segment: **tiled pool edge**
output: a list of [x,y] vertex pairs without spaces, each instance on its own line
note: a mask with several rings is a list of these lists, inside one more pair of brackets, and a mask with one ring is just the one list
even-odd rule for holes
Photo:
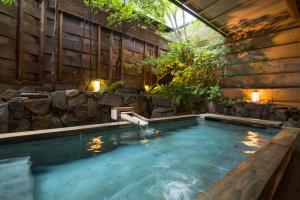
[[[115,122],[102,124],[98,124],[78,126],[59,128],[54,129],[50,129],[31,131],[0,134],[0,145],[26,141],[43,139],[47,139],[55,137],[61,137],[65,136],[91,132],[100,131],[110,130],[116,128],[129,128],[133,126],[137,126],[129,122],[125,121]],[[181,116],[177,116],[158,118],[148,119],[149,124],[153,124],[163,122],[174,121],[188,119],[196,118],[198,115],[183,115]]]
[[231,116],[215,114],[207,113],[205,114],[200,114],[199,117],[202,118],[210,120],[225,122],[229,123],[242,125],[253,126],[266,127],[279,128],[282,126],[282,122],[272,121],[268,120],[264,120],[251,118],[247,118]]
[[[265,200],[269,199],[271,200],[291,158],[293,150],[293,145],[297,137],[300,133],[300,129],[283,127],[281,131],[266,145],[260,149],[240,164],[223,178],[216,183],[203,193],[198,196],[195,200],[220,200],[218,199],[227,200]],[[209,114],[200,115],[200,117],[210,120],[225,121],[227,122],[231,119],[233,119],[232,123],[244,124],[248,121],[253,125],[272,127],[281,126],[281,124],[270,121],[262,121],[244,118]]]

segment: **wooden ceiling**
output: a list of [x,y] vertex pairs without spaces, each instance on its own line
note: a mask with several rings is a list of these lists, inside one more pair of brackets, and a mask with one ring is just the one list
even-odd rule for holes
[[192,10],[220,31],[228,35],[241,37],[245,37],[250,34],[254,34],[259,32],[274,31],[283,27],[289,26],[296,23],[299,23],[299,16],[300,0],[180,0],[185,6]]

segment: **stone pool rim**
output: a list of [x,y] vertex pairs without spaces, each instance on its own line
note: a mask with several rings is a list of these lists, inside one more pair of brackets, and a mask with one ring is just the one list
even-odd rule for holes
[[[148,119],[149,124],[154,124],[164,122],[183,120],[194,119],[200,118],[206,120],[218,121],[226,123],[248,126],[252,126],[264,128],[278,128],[279,132],[265,145],[259,149],[242,162],[221,179],[219,180],[205,191],[195,198],[195,200],[215,200],[219,199],[230,200],[243,200],[272,199],[272,198],[290,160],[293,150],[293,146],[297,137],[300,133],[300,129],[295,128],[283,127],[281,122],[229,116],[206,113],[198,115],[186,115],[160,118]],[[102,131],[111,130],[117,128],[129,128],[137,126],[129,122],[112,122],[114,123],[99,124],[41,130],[0,134],[0,145],[6,145],[35,140],[40,140],[67,136],[79,134],[84,134],[97,131]],[[273,155],[275,151],[276,156]]]

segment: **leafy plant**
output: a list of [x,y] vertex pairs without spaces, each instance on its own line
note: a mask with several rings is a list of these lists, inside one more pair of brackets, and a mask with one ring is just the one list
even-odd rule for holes
[[181,43],[174,43],[170,44],[170,51],[163,53],[159,58],[151,58],[140,63],[140,65],[151,66],[154,74],[159,77],[156,83],[152,87],[152,93],[157,94],[171,98],[174,106],[178,107],[181,105],[191,109],[193,108],[193,103],[196,99],[200,99],[210,101],[216,101],[222,98],[221,90],[219,84],[224,75],[224,66],[227,64],[226,59],[227,49],[222,46],[207,46],[203,47],[195,42],[183,42]]
[[119,89],[124,87],[124,82],[122,81],[118,81],[110,84],[107,82],[106,81],[104,85],[103,83],[104,87],[99,91],[102,93],[111,92],[115,92]]
[[15,2],[15,0],[0,0],[1,3],[7,4],[11,4]]

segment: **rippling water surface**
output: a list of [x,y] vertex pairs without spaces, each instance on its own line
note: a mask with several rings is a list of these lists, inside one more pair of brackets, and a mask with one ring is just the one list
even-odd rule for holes
[[278,131],[273,129],[261,129],[215,122],[198,122],[189,120],[187,121],[160,124],[141,132],[138,128],[129,129],[122,129],[97,133],[85,134],[10,146],[0,147],[0,158],[30,156],[33,164],[32,169],[34,177],[34,195],[37,200],[140,200],[191,200],[225,175],[247,157],[269,141]]

